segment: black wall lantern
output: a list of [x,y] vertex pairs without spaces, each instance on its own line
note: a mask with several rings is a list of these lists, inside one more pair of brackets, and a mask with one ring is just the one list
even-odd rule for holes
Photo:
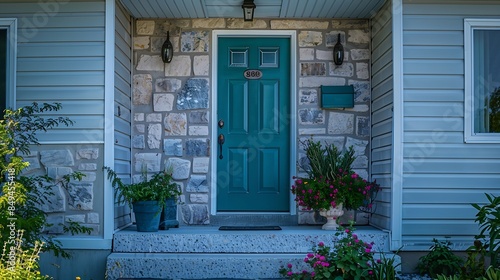
[[337,65],[342,65],[344,58],[344,49],[341,43],[341,35],[339,32],[338,36],[338,40],[334,47],[333,52],[334,59],[334,63]]
[[256,7],[253,0],[244,0],[242,7],[244,16],[244,21],[253,21],[254,13],[254,11]]
[[163,44],[161,50],[161,56],[164,63],[169,63],[172,61],[173,55],[173,46],[169,40],[169,33],[167,30],[167,38],[165,42]]

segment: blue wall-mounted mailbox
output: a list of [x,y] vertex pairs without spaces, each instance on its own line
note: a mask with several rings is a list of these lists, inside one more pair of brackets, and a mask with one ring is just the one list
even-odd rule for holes
[[351,85],[347,86],[321,86],[321,107],[326,109],[335,108],[350,108],[354,107],[354,87]]

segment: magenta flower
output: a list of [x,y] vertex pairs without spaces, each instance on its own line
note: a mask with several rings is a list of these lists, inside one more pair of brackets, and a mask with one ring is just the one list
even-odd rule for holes
[[288,268],[292,268],[292,264],[290,262],[287,266]]
[[320,247],[324,247],[325,244],[323,242],[319,242],[318,245]]

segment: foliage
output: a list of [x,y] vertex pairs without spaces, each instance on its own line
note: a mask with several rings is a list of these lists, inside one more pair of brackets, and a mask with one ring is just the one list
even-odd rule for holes
[[[373,243],[362,242],[354,232],[352,225],[346,228],[339,227],[335,235],[338,239],[335,244],[333,250],[322,242],[313,248],[313,252],[308,254],[304,260],[312,269],[312,271],[293,272],[293,265],[289,264],[287,266],[280,269],[280,274],[285,277],[296,280],[303,279],[329,279],[340,280],[363,279],[379,279],[390,280],[395,279],[394,259],[389,259],[385,258],[374,261],[372,248]],[[381,275],[377,275],[375,270],[386,273],[383,279]]]
[[385,254],[381,252],[381,258],[376,260],[373,264],[373,271],[374,279],[376,280],[380,280],[397,279],[397,275],[396,268],[402,264],[400,263],[396,263],[396,256],[398,255],[394,254],[392,258],[387,258]]
[[0,264],[0,279],[23,280],[29,279],[30,280],[46,280],[51,279],[50,277],[41,275],[40,272],[38,263],[39,255],[43,246],[43,243],[36,242],[33,249],[23,249],[22,243],[23,243],[23,231],[17,231],[17,235],[8,241],[4,243]]
[[491,265],[495,267],[499,267],[500,265],[499,259],[500,249],[500,197],[495,196],[491,194],[485,194],[489,203],[480,207],[478,204],[471,204],[478,212],[475,221],[479,223],[480,227],[480,234],[475,237],[481,239],[487,238],[485,246],[491,259]]
[[309,166],[299,166],[307,172],[309,178],[323,178],[327,181],[333,181],[339,171],[351,171],[351,166],[355,159],[353,147],[349,147],[349,149],[343,153],[338,150],[334,144],[326,144],[323,146],[320,142],[316,142],[311,139],[308,139],[301,143],[305,148],[306,156],[308,160]]
[[362,207],[366,210],[371,209],[373,199],[379,189],[379,185],[374,182],[367,182],[351,169],[351,165],[355,158],[353,147],[343,153],[339,152],[337,148],[332,144],[323,146],[319,143],[309,139],[302,143],[305,147],[306,154],[309,162],[309,166],[306,170],[309,178],[295,178],[295,183],[292,187],[292,192],[298,205],[310,210],[325,210],[343,203],[343,207],[347,209],[357,209]]
[[[68,253],[64,252],[58,242],[54,240],[52,235],[44,235],[44,229],[50,226],[47,222],[47,215],[39,208],[50,203],[49,197],[53,194],[52,189],[59,187],[66,188],[71,180],[80,180],[83,175],[78,172],[68,174],[59,179],[55,179],[45,175],[39,176],[26,176],[21,172],[30,165],[22,156],[30,154],[30,146],[39,144],[36,133],[62,125],[70,126],[74,123],[67,117],[47,118],[43,117],[38,114],[62,109],[59,103],[52,104],[42,103],[44,104],[33,103],[32,105],[23,107],[16,110],[5,110],[4,118],[0,122],[0,166],[2,174],[0,181],[2,185],[2,194],[0,198],[0,242],[7,242],[12,231],[7,225],[13,225],[18,230],[24,230],[24,240],[23,245],[25,249],[34,246],[37,241],[44,241],[44,250],[51,251],[57,256],[69,257]],[[90,233],[91,229],[75,223],[63,225],[64,232],[79,233]]]
[[436,280],[472,280],[470,279],[477,280],[500,280],[500,269],[491,266],[485,271],[484,276],[481,276],[477,277],[470,275],[471,276],[464,274],[460,276],[454,275],[449,276],[441,275],[437,276]]
[[103,169],[107,171],[108,177],[116,191],[115,194],[119,202],[127,202],[131,206],[133,202],[142,201],[160,201],[161,206],[165,206],[165,203],[168,198],[172,198],[177,199],[181,193],[178,185],[173,180],[171,171],[162,171],[155,174],[148,180],[147,174],[143,174],[141,182],[128,184],[123,183],[122,181],[112,169],[108,167],[103,167]]
[[475,240],[474,245],[469,247],[467,250],[467,258],[462,268],[461,267],[461,272],[460,276],[462,280],[479,277],[485,275],[485,262],[486,248],[480,240]]
[[463,261],[459,256],[454,255],[450,248],[450,241],[438,241],[437,239],[433,239],[434,244],[430,248],[430,252],[426,255],[420,258],[417,265],[417,269],[419,270],[420,274],[427,274],[434,278],[438,275],[442,275],[449,276],[459,273],[462,265]]

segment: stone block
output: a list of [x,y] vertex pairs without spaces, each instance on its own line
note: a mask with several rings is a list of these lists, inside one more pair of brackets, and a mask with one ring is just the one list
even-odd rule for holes
[[74,161],[72,153],[68,150],[66,149],[64,150],[48,150],[40,151],[40,160],[42,164],[46,167],[65,166],[74,166]]
[[84,149],[79,149],[77,152],[76,158],[79,159],[98,159],[99,155],[99,149],[97,148],[86,148]]
[[50,226],[45,226],[43,230],[44,233],[53,234],[63,234],[64,232],[63,228],[64,220],[64,216],[62,215],[48,215],[46,221]]
[[181,80],[177,79],[166,78],[162,78],[160,79],[156,79],[155,84],[155,91],[158,92],[175,92],[179,90],[181,88],[182,84]]
[[146,122],[161,122],[162,120],[162,114],[160,113],[150,113],[152,114],[147,114],[146,117]]
[[[319,60],[333,61],[333,50],[331,49],[327,50],[316,50],[316,59]],[[344,60],[345,61],[346,61],[345,57]]]
[[135,165],[134,163],[135,168],[134,168],[136,172],[142,172],[153,173],[158,172],[162,169],[160,169],[161,165],[161,154],[157,153],[138,153],[136,154],[135,155]]
[[188,179],[189,177],[191,166],[191,161],[178,158],[168,158],[170,159],[166,160],[165,165],[166,169],[172,168],[172,176],[174,180],[181,180]]
[[320,87],[321,85],[330,86],[341,85],[345,85],[346,81],[344,78],[334,77],[326,77],[311,76],[307,77],[303,77],[299,78],[299,87],[306,88],[304,87],[311,88]]
[[182,136],[187,134],[187,118],[186,113],[171,113],[166,115],[164,122],[165,135],[170,136]]
[[139,133],[145,133],[146,129],[145,130],[145,125],[143,124],[137,124],[135,125],[134,126],[135,130]]
[[[161,51],[162,46],[166,40],[166,31],[164,37],[151,37],[151,52],[156,53],[160,53]],[[174,54],[179,52],[179,37],[175,36],[174,37],[171,31],[170,33],[170,37],[169,39],[173,47]]]
[[41,210],[46,213],[66,212],[66,195],[62,188],[59,186],[51,186],[49,189],[49,193],[47,194],[43,204],[39,205],[40,211]]
[[209,157],[197,157],[193,158],[193,173],[208,173],[209,168],[209,164],[210,160]]
[[303,105],[306,104],[318,104],[318,99],[317,90],[315,89],[301,89],[299,92],[299,104]]
[[29,163],[29,166],[24,169],[23,168],[23,173],[28,173],[32,171],[34,171],[41,168],[40,159],[39,161],[38,157],[25,157],[24,160],[25,161]]
[[356,63],[356,75],[358,79],[364,79],[366,80],[370,78],[368,63]]
[[271,29],[323,29],[327,29],[329,25],[328,21],[303,20],[302,20],[271,20],[270,25],[271,23]]
[[208,203],[209,199],[209,198],[208,194],[190,194],[190,202],[193,203],[199,203],[204,204]]
[[186,188],[186,192],[201,193],[208,193],[209,189],[206,175],[191,175],[189,179]]
[[47,171],[47,175],[52,178],[55,179],[59,179],[66,175],[71,174],[73,171],[73,169],[68,167],[47,167],[46,169]]
[[370,135],[370,118],[368,117],[357,117],[357,135],[360,136],[365,137],[369,137]]
[[369,29],[358,30],[354,29],[356,30],[350,30],[348,31],[348,35],[347,42],[351,43],[362,44],[369,44],[370,42],[370,34]]
[[162,138],[162,128],[161,124],[149,124],[148,127],[148,139],[147,141],[149,149],[159,149],[160,147],[160,142]]
[[132,138],[132,147],[138,149],[144,149],[145,147],[145,139],[144,135],[133,135]]
[[164,63],[159,55],[140,55],[139,60],[137,64],[136,70],[143,71],[164,71],[165,64]]
[[180,139],[164,139],[163,144],[164,150],[164,154],[168,156],[182,156],[183,154],[183,149],[182,140]]
[[348,85],[353,85],[355,93],[354,100],[355,98],[355,102],[366,102],[370,100],[370,84],[369,82],[359,81],[349,81]]
[[87,223],[95,224],[99,224],[99,213],[95,212],[92,212],[87,214]]
[[93,183],[69,183],[68,190],[69,198],[68,200],[69,208],[73,210],[93,210]]
[[326,46],[329,47],[333,48],[338,41],[338,35],[339,33],[341,37],[340,40],[342,45],[345,46],[346,46],[346,36],[344,31],[331,31],[325,35],[326,39]]
[[150,37],[148,36],[138,36],[133,38],[133,46],[134,50],[144,50],[149,49],[150,43]]
[[302,128],[300,129],[299,130],[299,135],[321,135],[326,134],[326,129],[324,128]]
[[332,20],[332,28],[341,29],[365,28],[369,28],[369,20],[365,19],[336,19]]
[[80,214],[76,215],[66,215],[65,218],[65,222],[70,222],[85,223],[85,215],[83,214]]
[[208,205],[196,204],[192,204],[190,205],[182,205],[181,208],[181,216],[184,223],[190,225],[206,225],[210,223],[209,212]]
[[97,170],[97,164],[95,163],[80,163],[78,167],[78,170],[83,171],[88,171]]
[[167,111],[171,111],[173,107],[174,99],[174,95],[172,94],[154,94],[153,97],[153,110],[157,112]]
[[240,29],[244,30],[255,29],[267,29],[268,27],[267,21],[263,20],[255,19],[252,21],[244,21],[243,19],[237,18],[231,18],[227,19],[227,27],[230,29]]
[[186,141],[186,156],[198,156],[196,157],[203,156],[209,156],[208,153],[209,148],[208,145],[208,139],[190,139]]
[[177,110],[187,110],[204,108],[208,108],[209,94],[209,84],[208,79],[198,79],[194,78],[186,81],[186,83],[177,97]]
[[209,40],[209,31],[186,31],[181,33],[181,52],[208,52]]
[[201,126],[191,125],[193,126],[189,126],[189,135],[194,136],[208,136],[209,131],[208,126]]
[[[80,172],[85,176],[81,179],[81,182],[94,182],[97,178],[96,172],[82,171],[84,172]],[[74,181],[77,182],[79,181]]]
[[193,112],[189,112],[189,117],[188,117],[190,124],[208,124],[209,122],[209,112],[207,111],[195,111]]
[[195,56],[194,58],[193,65],[194,75],[199,76],[207,76],[209,75],[210,63],[209,56],[205,55],[203,56]]
[[328,133],[331,134],[353,134],[354,132],[354,116],[353,114],[333,112],[330,112],[328,124]]
[[133,76],[133,95],[132,99],[133,101],[133,105],[146,105],[151,104],[152,100],[152,76],[149,74],[137,74]]
[[370,50],[368,49],[352,49],[351,51],[350,49],[351,59],[355,61],[360,60],[369,60],[370,58]]
[[136,29],[137,35],[153,35],[154,33],[155,26],[155,22],[152,20],[137,20],[136,23]]
[[224,19],[221,14],[221,17],[217,18],[196,19],[192,19],[192,27],[194,28],[213,29],[224,29],[226,25],[225,23],[225,19]]
[[191,57],[186,55],[175,55],[172,60],[171,63],[166,64],[165,67],[165,76],[170,77],[186,76],[190,76],[191,74]]
[[298,111],[299,119],[300,124],[323,124],[324,122],[324,114],[323,110],[319,109],[311,108],[307,108],[309,109],[301,109]]
[[354,73],[354,67],[352,63],[344,63],[341,65],[336,65],[332,62],[329,63],[329,67],[330,69],[329,74],[333,76],[348,77],[353,77]]
[[350,137],[348,137],[346,141],[345,147],[347,148],[352,146],[354,150],[355,154],[353,155],[358,156],[362,156],[366,154],[366,150],[369,142],[367,141],[369,140],[363,140],[357,139]]
[[301,76],[325,76],[326,74],[326,67],[325,63],[300,63],[301,68],[300,73]]
[[143,113],[135,113],[134,116],[134,121],[143,121],[145,120],[144,116],[145,118],[145,114]]
[[323,39],[322,32],[316,31],[301,31],[298,36],[299,46],[300,47],[312,47],[320,45],[323,43]]
[[[315,49],[313,48],[300,48],[299,51],[299,59],[303,61],[310,60],[314,60]],[[332,56],[333,58],[333,55]]]

